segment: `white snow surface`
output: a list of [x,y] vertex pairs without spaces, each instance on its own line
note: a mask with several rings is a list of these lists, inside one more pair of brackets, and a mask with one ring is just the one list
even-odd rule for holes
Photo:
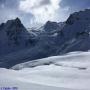
[[[12,69],[8,69],[0,68],[0,87],[18,87],[18,90],[90,90],[90,57],[90,51],[86,52],[72,52],[62,56],[55,56],[42,59],[32,61],[16,65],[17,66],[12,67]],[[19,69],[17,70],[11,70],[13,69]]]

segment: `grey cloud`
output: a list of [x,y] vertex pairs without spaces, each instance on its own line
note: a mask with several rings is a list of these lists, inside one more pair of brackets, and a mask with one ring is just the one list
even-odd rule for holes
[[[29,26],[28,25],[30,22],[31,18],[33,18],[33,15],[32,14],[23,12],[19,10],[19,4],[20,0],[0,0],[0,23],[5,22],[10,19],[12,19],[18,17],[21,19],[25,26]],[[3,6],[2,7],[2,5],[3,5]]]
[[37,5],[32,7],[32,9],[37,8],[42,6],[51,4],[50,0],[41,0],[41,2]]
[[42,0],[40,4],[41,5],[45,5],[50,4],[50,0]]
[[90,0],[62,0],[60,4],[61,7],[69,7],[71,11],[75,11],[85,9],[90,7]]
[[0,5],[2,5],[2,3],[5,7],[6,8],[18,8],[19,2],[19,0],[0,0]]

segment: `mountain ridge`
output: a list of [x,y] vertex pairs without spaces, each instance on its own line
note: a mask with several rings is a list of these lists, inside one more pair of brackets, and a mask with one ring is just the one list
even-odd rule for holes
[[[9,68],[14,65],[17,64],[25,62],[32,60],[44,58],[46,57],[59,55],[74,51],[86,51],[90,49],[90,14],[90,10],[88,9],[86,9],[86,10],[78,12],[76,12],[70,15],[66,22],[60,23],[48,21],[44,26],[40,28],[40,31],[36,31],[32,30],[33,31],[26,31],[28,30],[24,27],[19,18],[15,18],[17,19],[7,21],[7,22],[0,25],[0,37],[1,35],[0,42],[1,42],[0,49],[0,57],[3,53],[4,56],[2,57],[1,57],[0,62],[2,62],[0,65],[0,66],[4,67]],[[8,52],[10,55],[8,57]],[[5,55],[9,58],[4,57],[5,56]],[[12,53],[15,52],[14,54]],[[16,43],[15,41],[16,39]],[[8,43],[9,41],[9,45]]]

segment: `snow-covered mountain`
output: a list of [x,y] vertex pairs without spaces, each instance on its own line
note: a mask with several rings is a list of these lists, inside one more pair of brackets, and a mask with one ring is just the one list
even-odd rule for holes
[[0,56],[3,55],[4,55],[11,52],[17,51],[23,48],[26,48],[29,43],[30,45],[31,34],[28,32],[19,19],[19,18],[14,19],[16,20],[8,20],[7,22],[0,25]]
[[66,22],[66,24],[62,30],[65,40],[65,41],[69,41],[66,43],[67,48],[66,46],[61,52],[62,52],[62,51],[66,53],[66,52],[75,51],[85,51],[90,49],[90,10],[88,9],[87,9],[84,11],[76,12],[70,15],[70,16]]
[[[6,67],[8,68],[16,64],[31,60],[47,57],[53,54],[52,52],[57,48],[55,44],[55,38],[57,37],[57,33],[59,30],[60,29],[58,25],[58,30],[55,30],[53,29],[54,32],[49,32],[45,31],[46,29],[44,31],[44,26],[40,28],[42,30],[36,30],[38,31],[33,30],[31,31],[27,31],[25,27],[22,25],[21,21],[17,18],[14,20],[10,20],[6,22],[7,23],[1,25],[1,33],[0,31],[1,37],[1,43],[4,42],[4,44],[1,44],[0,49],[1,49],[0,54],[1,52],[0,57],[0,67]],[[53,26],[52,23],[54,22],[49,22],[51,23],[51,27]],[[47,27],[47,23],[45,26]],[[59,24],[57,23],[56,23],[57,25]]]
[[10,20],[5,23],[1,24],[0,27],[0,63],[0,67],[5,67],[9,68],[16,64],[26,62],[32,60],[44,58],[46,57],[59,55],[64,54],[68,52],[77,51],[86,51],[90,49],[90,10],[88,9],[86,9],[86,10],[78,12],[76,12],[70,15],[66,22],[60,23],[48,21],[47,23],[37,30],[35,30],[27,31],[25,27],[22,25],[21,21],[17,18],[14,20]]
[[[90,9],[86,9],[86,10],[78,12],[76,12],[70,15],[70,16],[67,20],[66,22],[59,24],[55,22],[51,22],[49,21],[45,24],[44,29],[46,32],[46,37],[43,38],[47,38],[48,38],[46,41],[43,39],[43,41],[47,42],[49,42],[48,47],[49,45],[52,46],[53,46],[54,43],[54,47],[53,48],[55,49],[53,55],[63,54],[68,52],[77,51],[86,51],[90,49]],[[54,39],[52,39],[50,41],[50,37]],[[49,43],[52,42],[53,42],[53,44]],[[49,38],[47,36],[49,35]]]

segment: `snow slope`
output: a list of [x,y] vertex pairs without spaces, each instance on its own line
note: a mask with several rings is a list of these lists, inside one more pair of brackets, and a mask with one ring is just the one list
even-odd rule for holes
[[5,69],[1,68],[0,71],[0,87],[18,87],[18,90],[90,90],[90,84],[89,86],[90,80],[90,51],[86,52],[75,52],[69,53],[65,55],[61,56],[56,56],[42,59],[33,61],[32,62],[28,62],[14,66],[13,69],[21,69],[19,70]]
[[32,68],[33,67],[46,65],[47,66],[53,64],[57,66],[62,66],[66,67],[79,68],[77,69],[82,68],[87,68],[90,64],[87,62],[90,62],[90,52],[70,52],[72,53],[65,54],[61,56],[55,56],[42,59],[35,60],[23,63],[19,64],[16,65],[12,67],[12,69],[19,70],[25,68]]

